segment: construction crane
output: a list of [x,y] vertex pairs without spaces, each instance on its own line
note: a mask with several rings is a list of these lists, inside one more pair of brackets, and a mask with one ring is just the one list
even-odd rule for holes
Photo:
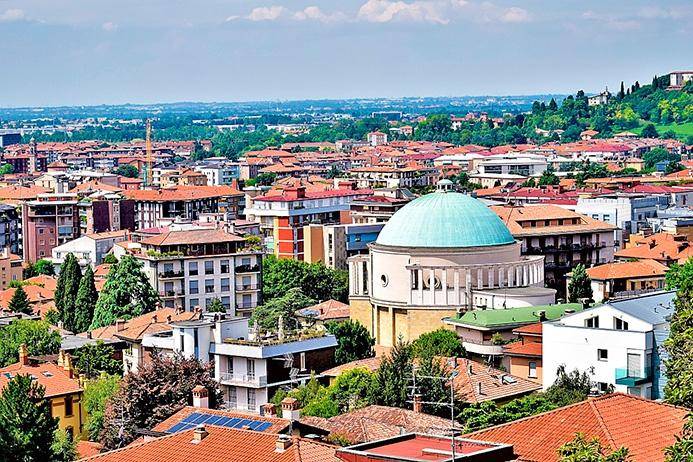
[[147,118],[146,123],[146,139],[145,143],[146,155],[146,169],[144,181],[146,187],[152,187],[152,154],[151,131],[151,120]]

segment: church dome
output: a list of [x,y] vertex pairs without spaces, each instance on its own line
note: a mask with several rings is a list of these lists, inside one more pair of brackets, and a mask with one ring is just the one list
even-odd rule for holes
[[430,248],[455,248],[510,245],[516,241],[507,227],[497,215],[479,200],[466,194],[451,192],[435,192],[420,197],[411,202],[395,213],[385,225],[375,243],[386,246]]

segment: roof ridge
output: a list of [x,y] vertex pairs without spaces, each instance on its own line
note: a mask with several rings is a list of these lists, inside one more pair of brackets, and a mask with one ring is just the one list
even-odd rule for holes
[[600,412],[594,404],[594,400],[588,400],[588,404],[594,415],[600,428],[606,437],[610,446],[612,450],[617,450],[618,448],[612,435],[602,417]]

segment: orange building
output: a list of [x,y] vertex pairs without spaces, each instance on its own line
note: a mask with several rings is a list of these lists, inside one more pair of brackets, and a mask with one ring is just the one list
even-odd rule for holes
[[518,341],[508,344],[503,347],[504,365],[511,375],[517,376],[539,384],[543,384],[542,355],[542,323],[536,323],[514,329],[512,333],[518,336]]

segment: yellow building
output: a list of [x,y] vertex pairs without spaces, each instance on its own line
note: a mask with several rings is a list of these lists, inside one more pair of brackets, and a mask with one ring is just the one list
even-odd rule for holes
[[0,369],[0,390],[16,375],[30,375],[38,383],[45,388],[45,398],[51,401],[52,416],[59,418],[59,427],[78,439],[84,430],[85,414],[82,402],[83,390],[74,372],[70,356],[61,351],[59,357],[57,365],[49,362],[39,363],[30,360],[26,345],[21,345],[19,351],[19,362],[4,368]]

